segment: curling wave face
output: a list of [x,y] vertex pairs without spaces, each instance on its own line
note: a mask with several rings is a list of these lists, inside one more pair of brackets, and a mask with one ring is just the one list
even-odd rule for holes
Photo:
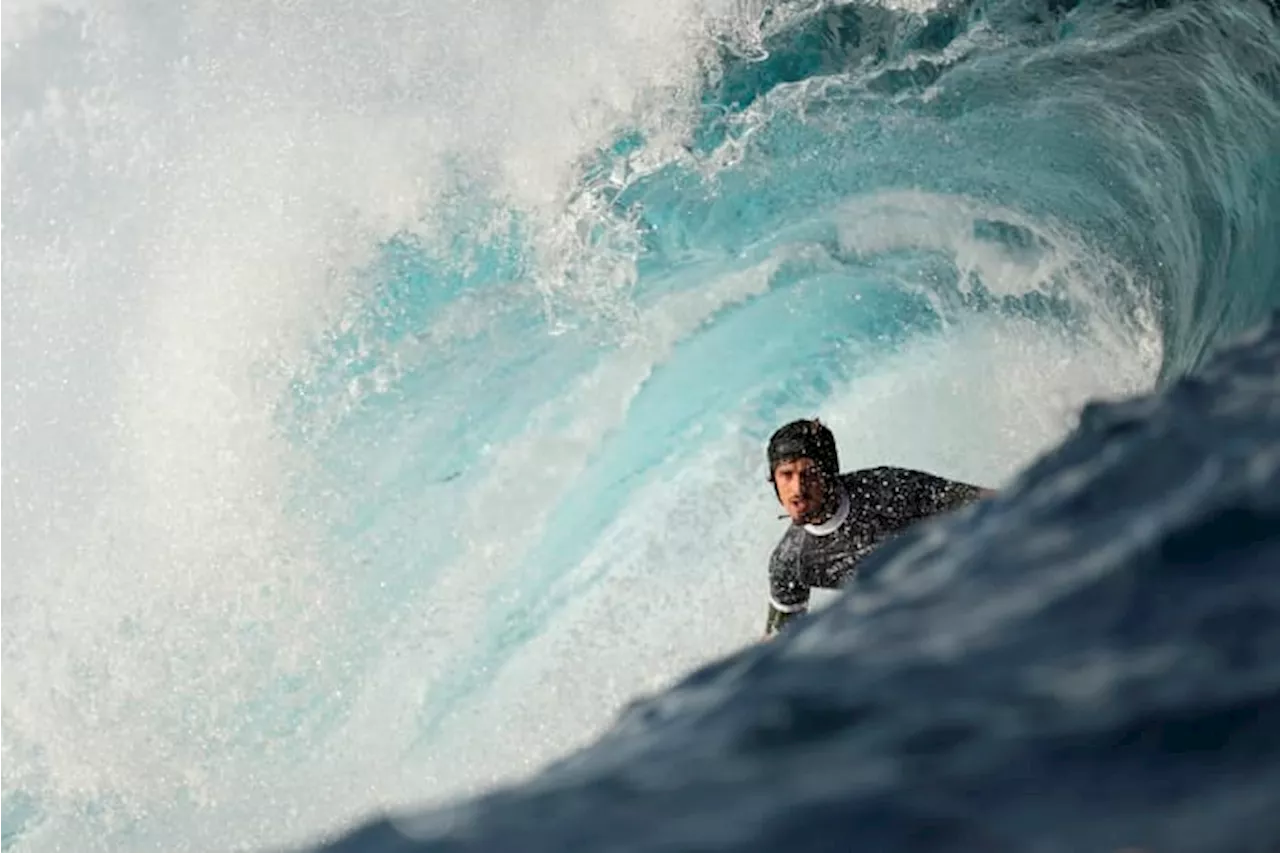
[[[835,429],[845,465],[900,464],[1000,487],[1076,428],[1083,402],[1164,388],[1280,304],[1280,34],[1266,2],[792,2],[514,3],[479,17],[469,3],[385,3],[188,4],[170,9],[7,4],[5,12],[5,330],[4,849],[198,850],[280,844],[346,825],[373,809],[462,794],[525,775],[603,731],[626,703],[756,639],[763,616],[765,558],[779,531],[763,468],[763,439],[784,419],[818,413]],[[965,521],[1005,518],[1063,534],[1087,508],[1057,493],[1042,518],[1035,489],[1013,486],[1010,499]],[[1134,507],[1137,529],[1177,523],[1172,485],[1137,476],[1113,497]],[[975,588],[1052,609],[1052,563],[1018,583],[997,572],[975,574]],[[707,671],[715,704],[753,695],[754,664]],[[1053,658],[1034,626],[980,608],[1004,643]],[[1053,483],[1090,477],[1126,446],[1117,434]],[[1250,447],[1266,477],[1266,448],[1223,428],[1204,459]],[[830,677],[796,668],[794,688],[823,693]],[[1223,389],[1222,405],[1266,408]],[[903,616],[921,644],[937,633]]]

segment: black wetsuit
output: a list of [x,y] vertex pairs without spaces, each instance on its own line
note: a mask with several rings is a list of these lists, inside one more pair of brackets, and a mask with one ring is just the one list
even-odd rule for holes
[[773,633],[787,618],[807,610],[811,588],[837,588],[855,572],[860,561],[884,542],[918,520],[965,505],[981,496],[983,488],[948,480],[919,471],[890,467],[879,467],[846,473],[839,477],[836,514],[820,525],[791,525],[775,549],[770,560],[770,611],[766,633]]

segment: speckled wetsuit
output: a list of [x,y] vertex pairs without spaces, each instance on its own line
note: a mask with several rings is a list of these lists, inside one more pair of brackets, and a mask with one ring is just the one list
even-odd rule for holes
[[836,588],[853,574],[862,558],[916,521],[938,513],[955,509],[977,498],[982,490],[976,486],[944,479],[920,471],[890,467],[879,467],[842,474],[837,480],[839,506],[833,516],[821,524],[791,525],[773,552],[770,563],[770,611],[767,631],[772,634],[786,618],[806,610],[812,588]]

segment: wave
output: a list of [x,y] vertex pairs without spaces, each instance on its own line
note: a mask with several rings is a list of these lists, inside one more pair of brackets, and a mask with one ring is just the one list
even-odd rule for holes
[[761,469],[761,441],[783,418],[819,412],[836,431],[847,465],[899,463],[1002,486],[1076,427],[1082,404],[1167,387],[1280,302],[1277,232],[1280,45],[1273,7],[1262,3],[784,3],[520,4],[479,13],[461,2],[428,10],[390,1],[368,5],[197,4],[159,14],[126,4],[101,11],[42,4],[6,8],[5,87],[5,385],[14,413],[5,423],[5,849],[238,847],[287,842],[391,805],[468,793],[528,773],[603,730],[621,705],[753,640],[761,618],[760,564],[776,533]]
[[869,558],[851,595],[767,642],[703,667],[661,694],[631,705],[602,737],[534,778],[448,807],[369,822],[317,850],[340,853],[392,850],[736,850],[885,848],[918,851],[1059,849],[1270,850],[1278,843],[1277,672],[1266,654],[1275,640],[1280,556],[1280,318],[1156,395],[1086,408],[1080,428],[997,496],[942,519],[921,524]]

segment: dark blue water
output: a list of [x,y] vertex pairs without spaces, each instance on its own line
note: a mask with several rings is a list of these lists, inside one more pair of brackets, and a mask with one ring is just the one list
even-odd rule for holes
[[[575,850],[764,850],[1277,850],[1277,439],[1277,332],[1213,359],[1280,308],[1280,12],[1264,0],[1014,0],[762,3],[712,0],[302,3],[81,4],[44,0],[4,10],[5,501],[3,846],[6,852],[275,850],[335,837],[388,808],[430,804],[430,817],[368,827],[340,849]],[[777,643],[761,648],[768,553],[783,531],[764,468],[764,441],[781,422],[817,414],[833,427],[846,468],[898,464],[1001,489],[1001,497],[886,548],[855,586]]]
[[581,481],[582,495],[564,499],[524,579],[531,585],[446,679],[446,705],[464,702],[551,623],[566,599],[539,591],[560,569],[583,559],[581,540],[554,532],[613,519],[629,499],[628,478],[691,454],[671,448],[724,437],[708,424],[730,412],[756,442],[788,414],[831,407],[885,353],[908,352],[893,382],[910,387],[912,345],[979,327],[1009,345],[1005,366],[963,387],[971,406],[997,408],[1001,382],[1034,396],[1039,362],[1023,336],[1068,341],[1060,365],[1100,356],[1119,379],[1097,390],[1125,396],[1154,385],[1155,392],[1127,403],[1087,406],[1071,434],[1008,481],[998,499],[919,531],[878,554],[854,588],[776,643],[732,655],[626,711],[599,740],[526,783],[398,822],[370,824],[326,850],[1056,850],[1263,851],[1280,845],[1280,667],[1272,660],[1280,626],[1280,327],[1209,357],[1264,320],[1280,299],[1280,37],[1275,8],[1263,3],[1045,2],[960,2],[912,12],[859,3],[765,10],[759,43],[725,53],[700,94],[701,116],[680,157],[632,174],[644,131],[624,136],[585,170],[583,190],[636,230],[592,234],[602,252],[637,253],[631,304],[644,307],[733,273],[766,270],[766,284],[717,313],[661,362]]

